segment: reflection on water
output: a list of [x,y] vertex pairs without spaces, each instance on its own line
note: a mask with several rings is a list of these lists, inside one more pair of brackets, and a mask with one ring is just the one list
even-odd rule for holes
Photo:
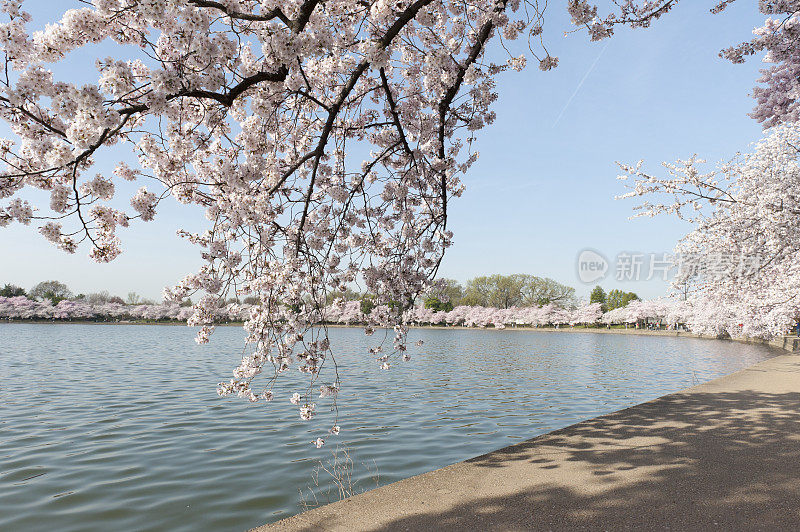
[[325,411],[316,426],[300,422],[284,394],[268,405],[218,398],[214,387],[238,362],[244,332],[234,327],[218,329],[210,346],[195,346],[192,331],[184,327],[149,326],[0,324],[0,530],[29,530],[241,530],[300,512],[298,490],[312,486],[312,471],[319,460],[326,460],[337,443],[347,444],[355,464],[355,480],[372,487],[376,468],[381,485],[449,464],[588,418],[635,404],[741,369],[775,354],[762,346],[687,338],[513,331],[412,330],[410,340],[424,339],[425,345],[412,351],[412,361],[381,372],[366,353],[371,344],[360,329],[332,329],[331,338],[343,383],[338,416],[343,433],[319,451],[308,443],[328,426]]

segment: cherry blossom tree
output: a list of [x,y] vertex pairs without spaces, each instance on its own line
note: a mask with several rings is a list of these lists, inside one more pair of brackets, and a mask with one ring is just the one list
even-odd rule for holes
[[[681,271],[675,286],[688,300],[683,318],[693,330],[706,333],[768,337],[785,333],[800,317],[800,286],[798,224],[799,205],[795,193],[800,178],[798,173],[800,101],[800,0],[759,1],[759,8],[768,18],[763,26],[754,30],[754,39],[722,51],[720,55],[738,64],[753,55],[762,53],[769,67],[763,70],[753,94],[757,104],[751,115],[767,128],[765,136],[750,153],[739,156],[715,170],[707,168],[704,161],[696,157],[664,165],[668,173],[664,178],[642,170],[642,164],[622,166],[625,173],[621,179],[632,179],[629,192],[624,197],[643,197],[636,216],[675,215],[694,223],[696,228],[679,243]],[[719,13],[735,0],[724,0],[712,10]]]
[[602,305],[599,303],[589,303],[581,306],[574,310],[570,322],[571,325],[579,324],[592,325],[599,322],[603,314],[602,309]]
[[52,315],[52,306],[49,301],[39,302],[29,299],[24,296],[17,296],[8,298],[0,297],[0,317],[7,319],[49,319]]
[[[245,320],[249,348],[231,380],[219,386],[220,395],[235,393],[252,401],[271,400],[276,379],[293,364],[309,377],[303,393],[290,394],[304,419],[314,416],[313,392],[322,379],[321,397],[335,397],[339,384],[326,331],[312,326],[321,320],[327,294],[361,282],[381,309],[368,321],[396,327],[390,356],[404,356],[408,314],[416,296],[428,288],[453,237],[447,226],[449,203],[463,192],[460,178],[478,158],[473,146],[475,133],[494,120],[495,78],[501,72],[525,67],[525,54],[496,63],[486,59],[486,48],[492,37],[509,42],[523,36],[541,71],[559,64],[542,43],[543,6],[529,0],[327,0],[92,0],[39,31],[31,31],[22,0],[5,0],[0,37],[6,67],[0,82],[0,114],[16,138],[1,141],[0,224],[35,224],[43,237],[70,254],[85,245],[93,261],[111,262],[123,251],[117,229],[152,220],[166,197],[205,208],[209,230],[181,235],[200,248],[205,265],[165,292],[170,301],[197,296],[188,324],[200,327],[198,342],[208,342],[216,315],[229,295],[258,298]],[[608,2],[605,13],[584,0],[566,2],[573,23],[594,41],[610,36],[617,26],[645,27],[677,5],[677,0]],[[98,81],[84,84],[55,78],[48,65],[65,61],[74,50],[107,43],[115,57],[97,56]],[[136,157],[106,171],[96,166],[99,153],[124,146]],[[130,199],[130,209],[120,209],[113,200],[123,181],[146,182]],[[32,203],[29,190],[49,193],[49,209]],[[331,373],[322,372],[327,360],[334,364]]]
[[638,206],[640,216],[652,216],[662,213],[674,214],[692,222],[696,228],[679,243],[680,267],[677,285],[691,281],[697,288],[688,298],[694,305],[694,316],[688,322],[694,330],[715,334],[726,333],[732,336],[772,336],[784,333],[800,316],[800,207],[796,191],[800,185],[800,167],[798,163],[800,140],[800,125],[781,125],[769,130],[765,139],[759,142],[752,153],[743,155],[715,170],[703,171],[703,160],[692,159],[667,166],[669,177],[660,178],[643,171],[640,166],[624,167],[634,182],[625,197],[644,197],[644,202]]

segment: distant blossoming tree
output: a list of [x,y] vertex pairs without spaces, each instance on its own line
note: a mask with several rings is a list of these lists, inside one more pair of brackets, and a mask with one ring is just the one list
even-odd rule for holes
[[[471,144],[476,132],[494,120],[495,76],[503,70],[524,68],[524,55],[493,64],[484,53],[491,38],[515,39],[524,35],[543,71],[558,65],[541,42],[544,9],[528,0],[92,0],[39,32],[27,29],[30,19],[19,0],[5,0],[0,37],[6,67],[0,79],[0,115],[17,138],[1,141],[0,225],[35,223],[43,237],[69,253],[87,245],[91,259],[107,263],[122,252],[116,229],[137,220],[152,221],[164,197],[204,207],[210,228],[206,233],[182,235],[200,248],[206,265],[165,292],[175,302],[198,293],[189,324],[201,326],[198,341],[208,341],[215,312],[228,294],[258,298],[245,323],[249,347],[230,381],[220,385],[220,394],[235,393],[252,401],[272,399],[275,380],[293,364],[308,376],[302,395],[292,400],[305,420],[315,415],[314,393],[321,381],[320,396],[335,397],[339,384],[335,368],[326,374],[322,368],[332,355],[325,331],[311,328],[319,320],[329,291],[345,291],[352,282],[361,281],[383,311],[369,315],[374,323],[397,327],[392,349],[378,357],[382,367],[389,367],[387,357],[404,355],[407,314],[414,297],[428,287],[453,236],[447,228],[449,202],[463,192],[460,177],[478,158]],[[616,26],[645,27],[676,5],[678,0],[611,1],[606,15],[584,0],[566,2],[573,23],[597,40],[610,36]],[[97,56],[98,80],[87,84],[55,79],[47,65],[63,61],[72,51],[105,42],[112,57]],[[138,163],[120,163],[112,172],[98,173],[95,163],[99,151],[118,145],[128,146]],[[149,182],[130,198],[130,211],[111,206],[121,180]],[[30,204],[30,188],[49,193],[49,210]]]

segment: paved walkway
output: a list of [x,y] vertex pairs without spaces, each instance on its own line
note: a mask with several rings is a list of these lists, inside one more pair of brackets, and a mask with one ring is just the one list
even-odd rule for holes
[[601,417],[595,418],[473,459],[420,475],[262,527],[257,530],[349,530],[552,530],[557,529],[800,530],[800,355],[782,355],[720,379]]

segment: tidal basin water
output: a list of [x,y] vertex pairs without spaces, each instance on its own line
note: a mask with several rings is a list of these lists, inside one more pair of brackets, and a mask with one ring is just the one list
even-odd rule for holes
[[219,327],[208,346],[196,346],[190,328],[176,326],[0,324],[0,530],[243,530],[302,511],[300,489],[308,502],[322,503],[339,499],[326,472],[313,473],[320,461],[327,464],[338,444],[341,458],[345,445],[353,462],[352,477],[357,492],[457,462],[572,423],[638,403],[744,368],[777,353],[769,348],[739,343],[674,337],[487,330],[411,330],[410,340],[424,339],[425,345],[409,349],[414,359],[383,372],[366,351],[376,341],[358,329],[330,329],[343,386],[339,401],[339,423],[343,432],[318,450],[308,442],[331,426],[327,399],[318,399],[320,415],[313,422],[302,422],[288,399],[291,391],[301,391],[299,375],[288,378],[299,385],[283,389],[273,403],[252,405],[238,398],[217,398],[215,384],[228,376],[242,353],[244,332],[238,327]]

